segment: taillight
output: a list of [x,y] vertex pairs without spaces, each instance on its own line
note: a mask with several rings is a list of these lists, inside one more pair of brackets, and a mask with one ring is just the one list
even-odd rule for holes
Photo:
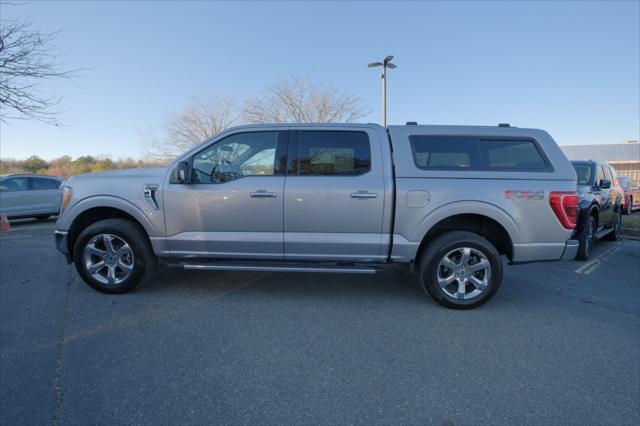
[[550,206],[563,227],[567,229],[574,229],[577,223],[579,198],[577,192],[551,192],[549,198]]

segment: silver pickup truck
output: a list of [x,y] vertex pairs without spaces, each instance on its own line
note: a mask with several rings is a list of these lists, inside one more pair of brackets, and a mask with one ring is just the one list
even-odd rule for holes
[[473,308],[492,298],[502,282],[503,256],[511,263],[574,259],[579,243],[570,239],[576,222],[578,202],[575,170],[549,134],[541,130],[508,127],[450,126],[426,126],[409,124],[385,128],[374,124],[282,125],[243,126],[229,129],[185,153],[166,168],[112,171],[75,176],[63,183],[63,199],[55,233],[56,244],[90,287],[109,293],[125,293],[151,277],[157,259],[183,269],[357,273],[375,273],[387,264],[402,263],[417,274],[421,287],[439,303],[452,308]]

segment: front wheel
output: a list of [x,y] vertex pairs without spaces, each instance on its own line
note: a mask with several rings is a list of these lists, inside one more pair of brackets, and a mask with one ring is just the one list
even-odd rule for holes
[[77,271],[88,285],[99,291],[107,293],[123,293],[131,290],[151,277],[157,261],[145,236],[141,229],[132,222],[122,219],[106,219],[92,224],[80,233],[74,246],[74,261]]
[[420,260],[419,276],[422,289],[441,305],[451,308],[460,309],[468,309],[476,307],[488,301],[494,296],[502,282],[502,264],[500,256],[496,249],[488,240],[474,233],[463,231],[454,231],[442,234],[430,242]]
[[620,209],[617,214],[616,217],[613,229],[610,233],[605,236],[605,239],[612,241],[616,241],[620,240],[621,229],[622,225],[622,210]]

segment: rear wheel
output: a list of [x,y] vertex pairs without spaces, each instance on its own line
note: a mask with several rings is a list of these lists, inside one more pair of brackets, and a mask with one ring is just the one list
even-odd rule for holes
[[127,220],[121,219],[107,219],[95,223],[89,226],[78,236],[74,248],[74,261],[77,271],[88,285],[99,291],[107,293],[123,293],[131,290],[151,277],[157,261],[145,236],[138,226]]
[[595,244],[596,240],[597,223],[593,215],[589,215],[582,227],[582,231],[580,233],[578,237],[579,244],[579,248],[575,259],[582,260],[587,260],[590,256],[592,249]]
[[502,281],[502,262],[499,254],[493,245],[484,238],[476,234],[464,231],[454,231],[442,234],[430,242],[420,260],[419,278],[422,289],[439,303],[446,307],[460,309],[468,309],[476,307],[486,302],[494,296]]
[[626,207],[625,212],[627,215],[631,215],[633,210],[633,199],[634,198],[630,197],[627,203]]

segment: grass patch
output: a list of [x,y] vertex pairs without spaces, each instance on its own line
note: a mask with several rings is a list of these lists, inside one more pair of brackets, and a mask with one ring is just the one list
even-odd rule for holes
[[622,226],[621,233],[625,236],[640,237],[640,214],[636,214],[628,216],[626,215],[622,217]]

